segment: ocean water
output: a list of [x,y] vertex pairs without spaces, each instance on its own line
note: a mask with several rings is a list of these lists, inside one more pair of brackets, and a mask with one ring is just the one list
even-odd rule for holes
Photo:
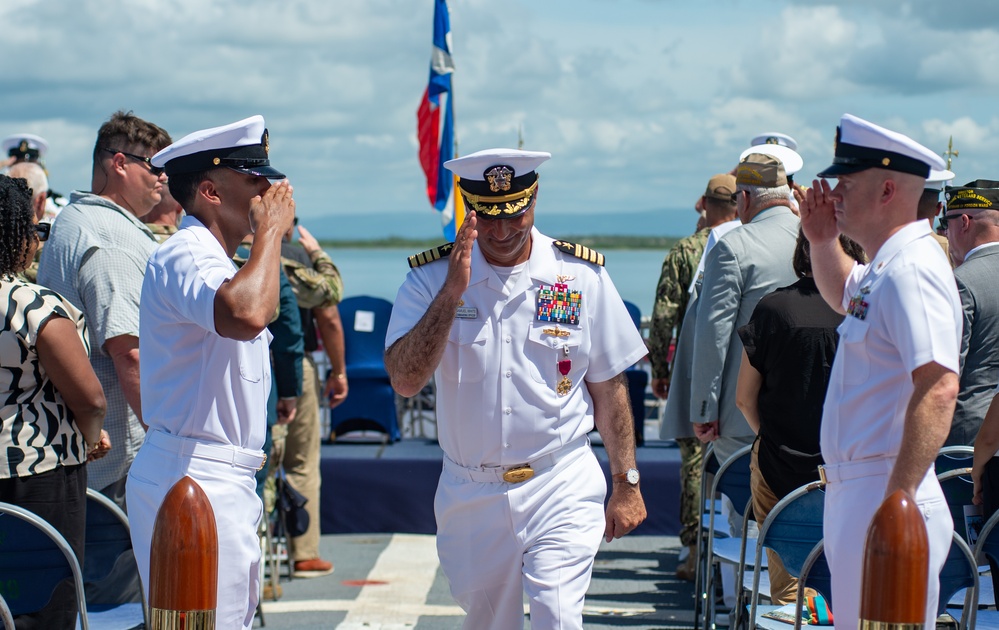
[[[409,249],[395,248],[344,248],[326,250],[340,269],[345,284],[345,297],[364,295],[369,295],[394,301],[399,287],[403,282],[408,271],[407,257],[417,252]],[[603,250],[606,259],[605,264],[622,298],[637,305],[645,317],[650,316],[663,258],[667,252],[654,250],[615,250]]]

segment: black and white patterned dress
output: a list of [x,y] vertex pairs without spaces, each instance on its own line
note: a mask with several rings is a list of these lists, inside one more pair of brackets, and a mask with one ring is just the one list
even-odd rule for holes
[[58,467],[83,464],[86,460],[86,444],[82,433],[71,420],[71,412],[40,364],[36,348],[38,333],[52,316],[64,317],[76,323],[77,332],[89,355],[90,348],[83,314],[57,293],[38,285],[16,279],[11,281],[0,280],[0,309],[4,317],[4,325],[0,333],[0,479],[29,476],[51,471]]

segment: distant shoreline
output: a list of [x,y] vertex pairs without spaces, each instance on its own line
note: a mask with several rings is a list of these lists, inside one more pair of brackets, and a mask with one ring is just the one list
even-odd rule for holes
[[[665,251],[671,248],[680,238],[675,237],[655,236],[632,236],[592,235],[590,236],[565,236],[563,240],[584,245],[593,249],[602,250],[651,249]],[[335,240],[319,239],[320,247],[332,249],[353,248],[405,248],[419,251],[443,244],[443,239],[410,239],[399,237],[389,237],[378,239],[353,239]]]

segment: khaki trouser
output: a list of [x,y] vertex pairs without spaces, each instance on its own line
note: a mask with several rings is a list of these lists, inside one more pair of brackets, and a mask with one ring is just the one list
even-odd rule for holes
[[[780,500],[769,487],[759,470],[758,461],[758,454],[759,440],[753,446],[751,457],[751,488],[753,511],[756,521],[761,527],[768,514]],[[795,602],[798,582],[797,578],[792,577],[785,568],[779,556],[770,549],[765,549],[767,555],[770,584],[771,602],[782,605]],[[817,595],[816,590],[809,588],[804,588],[804,597]],[[747,555],[751,552],[747,548]]]
[[321,528],[320,523],[320,491],[321,483],[320,464],[321,434],[319,404],[320,385],[315,363],[307,352],[303,361],[303,378],[302,395],[298,398],[295,420],[288,425],[283,454],[280,459],[289,483],[308,500],[305,506],[309,516],[310,525],[306,533],[291,540],[292,557],[296,562],[320,557],[319,548]]
[[688,547],[696,545],[701,521],[702,507],[700,491],[703,455],[704,446],[697,437],[676,439],[681,455],[680,482],[681,486],[680,501],[680,519],[681,525],[680,540],[682,545]]

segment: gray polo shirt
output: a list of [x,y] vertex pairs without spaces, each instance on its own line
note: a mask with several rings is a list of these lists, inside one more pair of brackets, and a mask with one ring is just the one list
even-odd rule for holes
[[147,259],[159,244],[152,232],[131,213],[108,199],[89,193],[74,191],[67,206],[58,215],[40,259],[38,283],[54,290],[83,311],[90,334],[92,366],[103,387],[107,402],[107,413],[104,423],[113,447],[105,457],[88,464],[88,485],[98,491],[124,478],[145,434],[140,422],[127,403],[112,361],[104,348],[106,340],[123,335],[139,336],[139,301]]

